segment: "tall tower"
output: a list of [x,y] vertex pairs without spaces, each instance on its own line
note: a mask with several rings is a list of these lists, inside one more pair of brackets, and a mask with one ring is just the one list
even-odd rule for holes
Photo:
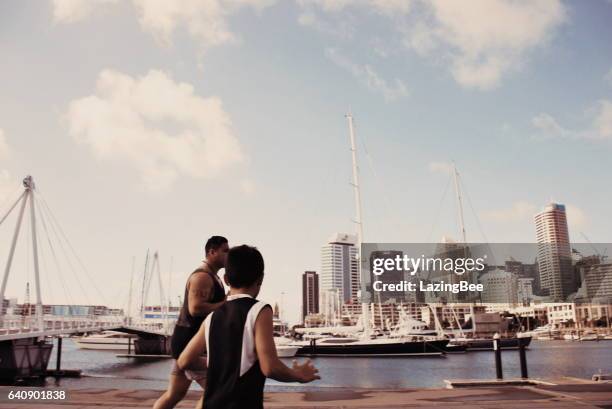
[[338,294],[341,302],[345,303],[350,302],[357,302],[357,296],[360,289],[360,279],[359,275],[357,239],[355,235],[340,233],[335,233],[321,249],[321,292],[333,292]]
[[561,204],[551,203],[535,216],[536,234],[538,246],[538,262],[540,278],[540,287],[543,293],[555,301],[564,301],[575,289],[575,280],[572,268],[571,253],[565,205]]
[[302,321],[307,315],[319,313],[319,277],[315,271],[305,271],[302,276]]

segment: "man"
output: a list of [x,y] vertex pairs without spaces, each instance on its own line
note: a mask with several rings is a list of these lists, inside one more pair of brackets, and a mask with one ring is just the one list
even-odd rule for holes
[[203,388],[206,375],[205,367],[194,366],[188,370],[183,370],[178,367],[176,360],[189,342],[199,329],[206,316],[219,307],[225,302],[225,291],[222,283],[217,274],[220,269],[225,267],[227,255],[229,248],[227,239],[221,236],[212,236],[205,245],[205,259],[202,265],[192,272],[186,284],[183,304],[171,340],[172,355],[174,359],[173,366],[170,377],[168,390],[155,402],[154,409],[172,409],[179,401],[183,399],[192,382],[196,380]]
[[[243,245],[231,249],[228,254],[226,268],[225,281],[230,287],[226,303],[210,314],[179,357],[177,366],[185,370],[207,364],[208,368],[204,396],[204,408],[209,409],[263,409],[263,391],[266,377],[283,382],[300,382],[304,383],[319,379],[318,370],[308,361],[301,365],[294,361],[292,368],[287,367],[277,356],[273,335],[273,313],[270,305],[255,299],[261,288],[264,271],[264,262],[260,252],[256,248]],[[201,358],[206,350],[207,358]]]

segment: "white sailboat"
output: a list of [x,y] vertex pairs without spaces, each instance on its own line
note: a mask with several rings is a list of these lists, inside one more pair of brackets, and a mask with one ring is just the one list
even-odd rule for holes
[[[369,317],[369,305],[362,301],[361,331],[353,334],[339,337],[313,337],[309,340],[299,341],[293,344],[300,347],[297,355],[308,356],[316,356],[320,355],[327,356],[349,357],[360,356],[404,356],[443,355],[448,340],[444,339],[425,337],[419,335],[398,333],[393,336],[387,335],[379,337],[373,334]],[[348,121],[352,161],[352,183],[355,203],[356,217],[355,223],[357,228],[357,252],[359,276],[361,277],[362,260],[361,247],[363,240],[363,232],[360,187],[358,171],[356,146],[352,114],[348,113],[346,117]]]
[[102,350],[126,351],[130,349],[130,345],[137,336],[115,331],[103,331],[103,332],[80,337],[74,337],[73,340],[77,347],[81,349]]

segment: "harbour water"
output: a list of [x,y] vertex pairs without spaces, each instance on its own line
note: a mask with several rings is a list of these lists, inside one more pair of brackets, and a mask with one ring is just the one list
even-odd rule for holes
[[[494,357],[491,351],[460,354],[450,354],[445,357],[379,358],[314,358],[314,363],[319,368],[322,379],[307,385],[280,384],[269,379],[266,385],[267,391],[302,390],[337,387],[346,388],[387,388],[442,387],[445,379],[491,379],[495,377]],[[47,384],[74,389],[90,388],[165,389],[171,365],[171,359],[139,360],[116,357],[116,351],[95,351],[78,349],[72,340],[67,338],[63,343],[62,369],[82,369],[84,377],[79,378],[47,379]],[[567,376],[589,379],[598,371],[612,372],[612,341],[586,342],[554,341],[539,341],[533,340],[527,353],[529,376],[533,378],[556,378]],[[504,376],[508,378],[520,376],[518,352],[514,350],[503,351],[503,362]],[[54,369],[56,347],[48,366]],[[291,359],[285,359],[286,364],[291,364]],[[194,382],[192,388],[199,389]]]

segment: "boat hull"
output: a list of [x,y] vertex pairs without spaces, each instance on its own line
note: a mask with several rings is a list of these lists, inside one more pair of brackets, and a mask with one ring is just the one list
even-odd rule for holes
[[329,356],[344,357],[367,356],[438,356],[444,354],[448,340],[434,340],[432,341],[411,341],[387,343],[373,343],[361,342],[341,344],[325,345],[317,344],[315,340],[309,344],[299,348],[296,355],[301,356]]
[[73,340],[77,347],[81,349],[100,350],[127,351],[129,348],[130,341],[132,345],[131,348],[134,348],[134,340],[129,341],[129,338],[102,338],[94,339],[85,337],[81,337],[83,338]]
[[277,345],[276,347],[277,355],[278,357],[285,358],[290,357],[294,357],[299,349],[299,347],[297,346],[283,345]]
[[[469,340],[456,344],[451,344],[451,348],[455,345],[464,345],[467,352],[468,351],[493,351],[493,339],[475,339],[473,340]],[[500,344],[500,349],[518,349],[521,341],[525,347],[528,347],[531,341],[532,337],[522,337],[520,338],[502,338],[499,340]]]

